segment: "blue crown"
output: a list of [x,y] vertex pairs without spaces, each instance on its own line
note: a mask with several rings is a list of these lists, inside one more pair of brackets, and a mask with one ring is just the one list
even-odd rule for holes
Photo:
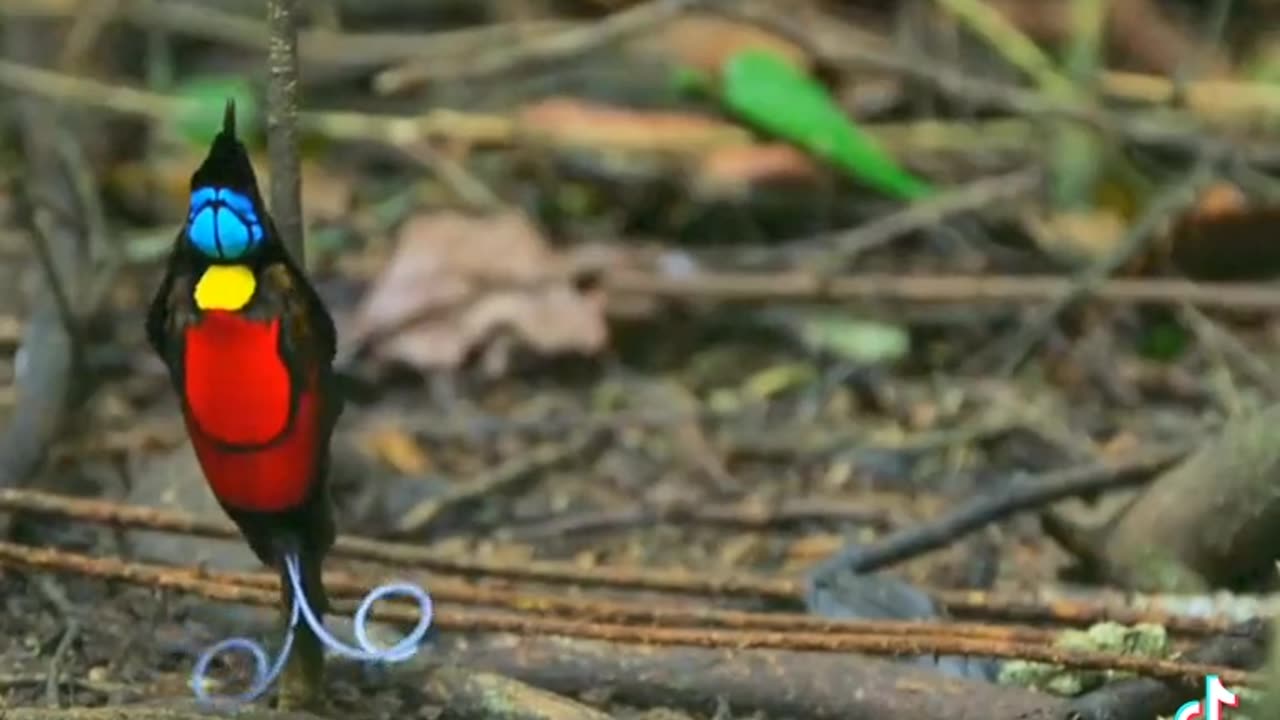
[[202,187],[191,192],[189,213],[187,221],[187,237],[196,248],[207,257],[223,260],[235,260],[241,258],[262,243],[264,231],[253,202],[247,195],[226,187]]

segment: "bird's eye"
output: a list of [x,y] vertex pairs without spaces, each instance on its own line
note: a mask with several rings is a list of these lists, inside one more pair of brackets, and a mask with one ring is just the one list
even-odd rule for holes
[[209,257],[226,260],[234,260],[240,258],[260,244],[263,238],[263,229],[252,200],[247,196],[232,189],[204,187],[192,192],[187,227],[187,234],[190,241],[200,252]]

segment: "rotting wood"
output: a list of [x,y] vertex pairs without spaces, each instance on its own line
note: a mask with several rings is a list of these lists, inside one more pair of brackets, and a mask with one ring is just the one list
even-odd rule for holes
[[[1090,549],[1092,557],[1084,558],[1099,568],[1106,579],[1126,588],[1150,592],[1200,592],[1213,587],[1242,587],[1274,573],[1275,548],[1280,536],[1280,490],[1275,478],[1280,470],[1280,448],[1275,429],[1280,426],[1280,404],[1256,414],[1233,421],[1186,459],[1156,479],[1105,528],[1076,544]],[[1087,535],[1090,531],[1075,528],[1077,534]]]
[[945,677],[933,671],[868,658],[796,652],[633,646],[578,640],[499,636],[469,640],[465,643],[442,651],[450,660],[501,673],[547,689],[568,693],[594,688],[609,688],[618,699],[644,706],[669,705],[706,710],[714,707],[717,698],[725,698],[735,713],[762,712],[781,717],[802,717],[814,720],[855,720],[863,718],[909,718],[916,720],[1046,720],[1057,717],[1064,704],[1059,699],[1022,690]]
[[479,672],[453,666],[443,666],[431,672],[426,683],[428,695],[448,708],[449,716],[464,720],[472,718],[476,720],[610,720],[611,715],[568,698],[494,673]]

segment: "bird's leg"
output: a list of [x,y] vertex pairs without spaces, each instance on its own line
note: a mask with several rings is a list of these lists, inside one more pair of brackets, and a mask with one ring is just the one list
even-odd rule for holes
[[324,705],[324,652],[321,643],[309,627],[304,624],[298,630],[292,653],[282,672],[278,697],[278,707],[282,710],[322,710]]
[[[278,696],[278,707],[282,710],[322,710],[324,705],[324,647],[304,617],[300,619],[296,627],[292,650],[281,675]],[[282,568],[282,616],[287,634],[293,608],[293,590],[287,569]],[[302,568],[304,576],[304,588],[316,588],[315,571],[311,566],[316,563],[303,561]],[[321,597],[308,598],[317,616],[323,618],[325,604],[322,592],[311,591]]]

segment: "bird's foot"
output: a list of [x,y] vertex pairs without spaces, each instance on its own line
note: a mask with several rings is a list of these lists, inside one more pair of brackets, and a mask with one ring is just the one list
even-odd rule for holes
[[324,711],[326,702],[324,682],[325,668],[324,650],[318,638],[304,626],[296,635],[293,650],[281,674],[278,695],[278,707],[282,710],[297,710]]
[[322,672],[316,673],[307,668],[304,663],[294,661],[301,659],[295,655],[282,671],[277,696],[277,707],[283,711],[306,711],[319,712],[325,710],[327,704],[324,691]]

